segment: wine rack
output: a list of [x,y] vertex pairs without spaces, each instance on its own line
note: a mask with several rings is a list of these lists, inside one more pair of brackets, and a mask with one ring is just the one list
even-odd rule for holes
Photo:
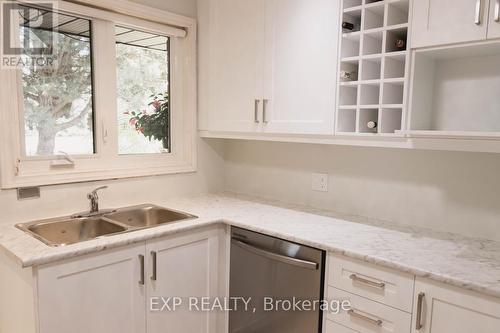
[[410,0],[342,0],[342,22],[347,22],[346,28],[342,28],[341,39],[339,72],[338,103],[336,117],[336,133],[354,135],[395,135],[402,128],[403,116],[405,109],[405,94],[409,69],[408,63],[409,57],[408,37]]

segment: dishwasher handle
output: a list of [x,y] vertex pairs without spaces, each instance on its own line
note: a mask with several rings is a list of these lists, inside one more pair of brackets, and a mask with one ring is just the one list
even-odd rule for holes
[[232,240],[232,244],[253,253],[272,260],[291,265],[312,270],[318,270],[319,264],[314,262],[290,257],[269,251],[269,250],[253,245],[251,245],[240,240],[233,238]]

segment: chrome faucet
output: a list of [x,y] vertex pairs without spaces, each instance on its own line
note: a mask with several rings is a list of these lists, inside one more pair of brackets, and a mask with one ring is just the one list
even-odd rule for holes
[[95,189],[91,192],[87,194],[87,198],[89,199],[90,203],[90,216],[99,212],[99,204],[98,199],[99,201],[98,193],[96,193],[100,190],[106,189],[109,187],[107,186],[103,186]]
[[91,192],[87,194],[87,198],[89,201],[90,207],[90,211],[86,212],[75,214],[70,217],[75,218],[86,218],[91,217],[98,216],[110,213],[117,211],[113,209],[100,210],[99,207],[99,202],[98,191],[103,189],[107,189],[109,187],[107,186],[103,186],[95,189]]

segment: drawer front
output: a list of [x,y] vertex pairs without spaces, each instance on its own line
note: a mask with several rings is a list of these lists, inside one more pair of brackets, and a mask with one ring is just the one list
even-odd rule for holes
[[411,313],[413,296],[414,280],[413,275],[398,272],[380,267],[370,264],[348,259],[344,257],[336,255],[329,255],[329,265],[330,269],[328,281],[329,285],[349,292],[402,310]]
[[411,329],[411,314],[347,292],[333,287],[328,287],[328,298],[331,300],[350,300],[351,311],[341,311],[337,314],[331,313],[327,313],[326,318],[338,324],[351,329],[356,332],[365,333],[410,333]]
[[344,326],[338,324],[330,320],[326,320],[325,328],[324,333],[357,333],[357,332],[351,329]]

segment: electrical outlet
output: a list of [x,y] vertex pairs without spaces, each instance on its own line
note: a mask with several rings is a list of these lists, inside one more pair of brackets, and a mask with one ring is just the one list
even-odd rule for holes
[[315,191],[328,192],[328,175],[326,174],[321,174],[313,173],[312,176],[312,190]]

